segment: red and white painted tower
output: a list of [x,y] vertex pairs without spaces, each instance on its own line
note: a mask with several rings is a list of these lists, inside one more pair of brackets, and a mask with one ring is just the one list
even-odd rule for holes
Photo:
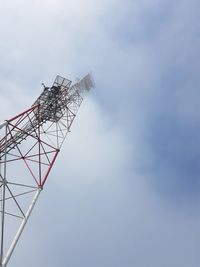
[[0,266],[5,267],[9,260],[32,211],[45,184],[52,167],[75,118],[78,110],[83,100],[84,92],[89,90],[94,86],[90,73],[73,85],[71,81],[57,75],[52,87],[45,87],[42,93],[30,108],[0,124],[0,207],[1,219],[0,223],[1,227],[0,244]]

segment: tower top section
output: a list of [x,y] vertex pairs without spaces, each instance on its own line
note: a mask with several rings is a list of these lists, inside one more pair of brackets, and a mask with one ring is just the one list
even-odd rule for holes
[[41,122],[45,121],[49,121],[56,122],[60,120],[64,114],[66,110],[71,103],[75,101],[83,95],[84,91],[88,91],[95,86],[91,74],[87,74],[86,76],[74,84],[69,80],[58,75],[57,75],[53,84],[50,88],[45,86],[43,92],[35,102],[32,106],[38,105],[39,111],[40,120]]

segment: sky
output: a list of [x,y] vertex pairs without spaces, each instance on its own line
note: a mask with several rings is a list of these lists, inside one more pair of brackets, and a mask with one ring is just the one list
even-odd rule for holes
[[123,0],[92,0],[39,0],[1,0],[0,5],[0,117],[2,121],[30,106],[40,94],[42,89],[41,82],[50,86],[57,74],[72,80],[92,72],[96,86],[85,99],[73,124],[72,131],[66,141],[44,189],[10,261],[9,266],[90,267],[200,267],[200,168],[199,164],[200,152],[200,107],[199,103],[200,93],[199,57],[200,31],[199,13],[200,7],[199,1],[173,0]]

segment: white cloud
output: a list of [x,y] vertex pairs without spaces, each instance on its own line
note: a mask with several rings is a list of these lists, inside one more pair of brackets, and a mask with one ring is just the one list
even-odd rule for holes
[[[45,190],[37,205],[11,262],[14,266],[66,266],[66,260],[70,267],[89,266],[142,267],[150,266],[159,267],[190,266],[199,264],[198,254],[194,252],[199,241],[197,208],[186,199],[182,208],[176,203],[164,201],[164,197],[157,195],[149,173],[145,173],[145,177],[138,173],[138,169],[151,166],[155,156],[149,146],[149,126],[152,122],[152,118],[165,106],[168,112],[171,106],[166,105],[168,98],[162,99],[161,81],[166,84],[169,79],[166,74],[174,63],[183,64],[189,63],[190,69],[194,64],[197,70],[196,48],[190,45],[197,42],[190,35],[192,26],[197,24],[192,19],[194,12],[194,2],[183,1],[176,3],[168,1],[114,1],[55,1],[32,1],[18,0],[0,2],[0,55],[1,59],[0,70],[0,93],[1,121],[31,105],[40,92],[39,83],[51,84],[56,74],[65,75],[70,79],[83,75],[88,71],[92,70],[96,79],[97,87],[81,108],[73,127],[46,185]],[[177,110],[181,118],[194,118],[198,112],[197,92],[193,88],[194,96],[188,91],[189,85],[176,95]],[[198,78],[193,85],[197,86]]]

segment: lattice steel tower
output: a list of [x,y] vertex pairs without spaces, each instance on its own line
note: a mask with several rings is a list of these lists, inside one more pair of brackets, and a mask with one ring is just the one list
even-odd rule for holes
[[89,74],[73,85],[70,80],[57,76],[51,87],[45,87],[42,93],[30,108],[12,118],[7,120],[0,125],[0,207],[1,219],[0,223],[1,227],[0,244],[0,266],[5,267],[7,264],[38,198],[44,186],[48,176],[60,150],[80,106],[82,102],[85,91],[89,91],[94,85],[90,74]]

